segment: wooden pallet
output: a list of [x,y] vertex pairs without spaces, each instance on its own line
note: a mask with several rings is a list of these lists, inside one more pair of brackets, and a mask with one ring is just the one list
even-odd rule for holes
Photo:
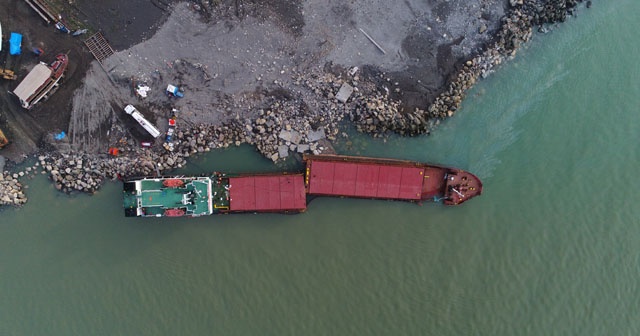
[[9,80],[13,80],[17,79],[17,77],[14,72],[14,71],[6,69],[0,68],[0,78],[6,79]]
[[115,53],[115,52],[101,33],[102,32],[98,32],[84,41],[85,44],[96,59],[100,64],[107,58]]

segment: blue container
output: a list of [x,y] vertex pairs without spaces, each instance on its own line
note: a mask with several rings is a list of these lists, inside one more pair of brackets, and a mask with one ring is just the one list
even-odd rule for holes
[[22,35],[17,33],[12,32],[10,36],[10,55],[17,55],[21,54],[21,49]]

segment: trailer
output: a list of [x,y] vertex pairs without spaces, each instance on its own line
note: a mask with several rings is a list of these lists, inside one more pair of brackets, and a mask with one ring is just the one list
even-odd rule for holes
[[157,128],[144,118],[144,117],[135,107],[131,105],[127,105],[124,109],[126,113],[130,115],[153,137],[156,138],[160,135],[160,131]]

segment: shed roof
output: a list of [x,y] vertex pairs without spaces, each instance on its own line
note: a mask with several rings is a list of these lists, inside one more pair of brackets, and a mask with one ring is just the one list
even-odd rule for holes
[[274,175],[231,177],[229,181],[230,211],[271,211],[302,210],[306,209],[306,198],[303,175],[297,174],[295,175]]
[[308,171],[309,185],[309,194],[354,197],[377,198],[404,200],[421,200],[424,172],[424,167],[390,165],[371,163],[328,161],[320,161],[312,160]]
[[36,65],[16,88],[13,92],[19,98],[23,101],[27,101],[43,84],[45,84],[51,75],[52,71],[48,66],[42,63]]

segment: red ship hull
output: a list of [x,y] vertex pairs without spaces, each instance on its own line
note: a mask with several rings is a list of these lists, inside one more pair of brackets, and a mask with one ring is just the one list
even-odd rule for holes
[[56,79],[62,76],[66,70],[66,69],[68,65],[68,56],[65,54],[57,54],[56,59],[50,66],[52,73],[51,77],[55,79]]
[[306,189],[308,194],[314,195],[397,200],[417,202],[430,200],[441,201],[446,205],[458,205],[480,194],[482,190],[482,183],[475,175],[460,169],[410,161],[334,155],[313,155],[304,157],[306,164]]

